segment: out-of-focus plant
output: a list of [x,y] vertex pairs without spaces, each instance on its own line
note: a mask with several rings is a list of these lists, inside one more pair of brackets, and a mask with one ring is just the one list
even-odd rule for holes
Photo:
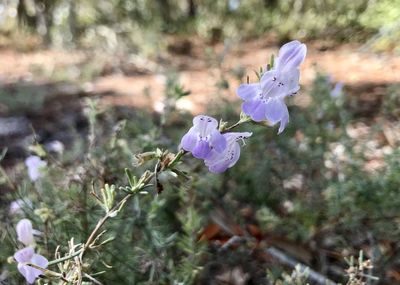
[[369,1],[365,0],[347,1],[332,1],[294,0],[278,1],[250,0],[246,1],[236,0],[213,1],[209,0],[196,1],[166,0],[151,1],[147,0],[78,1],[62,0],[52,1],[35,0],[31,1],[6,1],[0,10],[0,17],[4,23],[2,30],[14,34],[18,22],[22,28],[36,34],[46,42],[58,46],[80,46],[114,52],[124,50],[139,52],[147,56],[153,56],[166,49],[167,43],[161,40],[165,35],[173,34],[177,35],[196,34],[213,42],[229,38],[238,39],[259,36],[272,30],[282,42],[290,38],[323,38],[339,41],[355,40],[364,41],[374,35],[372,42],[378,49],[397,48],[395,40],[398,36],[398,1]]
[[284,273],[278,280],[274,280],[276,279],[272,277],[272,274],[269,274],[270,280],[272,284],[277,285],[308,285],[309,283],[307,282],[309,273],[307,269],[303,269],[299,266],[295,266],[297,267],[293,270],[291,274]]
[[366,11],[361,15],[360,20],[361,24],[366,27],[377,31],[376,33],[368,42],[373,48],[380,51],[393,49],[399,51],[398,39],[400,36],[400,1],[397,0],[393,1],[386,0],[382,1],[376,1],[371,3]]

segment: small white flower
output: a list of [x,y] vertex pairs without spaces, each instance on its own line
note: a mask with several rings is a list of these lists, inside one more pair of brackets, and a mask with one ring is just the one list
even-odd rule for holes
[[47,164],[46,162],[40,159],[40,157],[36,156],[29,156],[25,161],[25,165],[27,166],[28,170],[28,174],[31,180],[31,181],[35,181],[42,176],[41,169],[45,167]]

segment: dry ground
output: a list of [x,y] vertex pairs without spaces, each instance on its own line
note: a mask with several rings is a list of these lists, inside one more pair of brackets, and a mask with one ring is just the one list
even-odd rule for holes
[[[232,70],[244,68],[245,74],[249,74],[251,82],[256,79],[253,71],[266,63],[271,54],[276,54],[278,49],[275,45],[263,40],[227,45],[220,44],[208,47],[193,39],[183,53],[179,48],[181,43],[179,41],[170,49],[170,53],[161,56],[157,62],[143,59],[133,56],[124,57],[116,56],[98,56],[93,57],[82,51],[71,52],[55,50],[48,50],[22,53],[7,49],[0,50],[0,82],[15,82],[21,80],[25,80],[43,83],[47,81],[55,71],[66,70],[70,73],[76,73],[75,78],[79,79],[79,70],[96,60],[102,65],[99,77],[84,86],[93,93],[107,93],[113,96],[105,96],[105,102],[113,104],[140,107],[147,106],[155,109],[160,108],[160,102],[163,97],[166,77],[167,73],[173,70],[179,71],[179,81],[185,88],[191,91],[191,95],[181,100],[179,106],[194,113],[204,112],[207,105],[217,96],[222,95],[232,100],[236,99],[235,90],[239,83],[232,74]],[[392,54],[377,54],[369,51],[359,45],[346,45],[330,48],[319,42],[308,43],[308,56],[302,67],[301,83],[306,89],[314,78],[317,72],[323,72],[331,75],[334,81],[341,81],[358,93],[359,87],[363,87],[357,97],[372,92],[379,96],[383,94],[385,85],[400,82],[400,56]],[[217,83],[223,76],[229,83],[229,88],[225,90],[217,89]],[[301,94],[295,101],[302,103]],[[217,60],[224,57],[219,66]],[[40,70],[40,74],[36,75],[35,70]],[[184,40],[182,46],[188,43]],[[211,52],[206,53],[207,47]]]

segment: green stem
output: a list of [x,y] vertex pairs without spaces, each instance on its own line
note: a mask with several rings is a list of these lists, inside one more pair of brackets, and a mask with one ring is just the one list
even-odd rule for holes
[[244,123],[251,121],[251,118],[249,117],[245,117],[247,118],[240,119],[239,121],[232,125],[224,129],[221,133],[225,133],[235,128]]
[[114,216],[116,211],[119,211],[129,198],[138,192],[142,189],[147,186],[147,185],[153,177],[155,173],[153,173],[149,175],[142,181],[143,185],[140,189],[136,189],[135,192],[133,192],[128,194],[120,201],[109,211],[106,214],[101,220],[99,220],[96,226],[85,243],[85,246],[84,244],[81,254],[81,258],[85,252],[90,246],[93,241],[95,239],[98,232],[105,222],[112,216]]
[[2,175],[6,180],[9,185],[12,189],[13,190],[17,191],[17,187],[10,178],[3,167],[1,165],[0,167],[0,172]]
[[188,152],[182,149],[175,155],[175,156],[173,160],[168,164],[168,168],[173,168],[180,160],[187,152],[188,154]]
[[48,265],[49,266],[57,264],[73,258],[79,255],[83,250],[83,248],[81,248],[81,249],[74,253],[70,255],[54,260],[49,262]]
[[95,227],[86,241],[84,245],[81,249],[74,253],[68,256],[63,257],[49,262],[48,265],[53,265],[73,258],[79,255],[82,257],[85,252],[90,246],[92,242],[96,239],[96,236],[100,229],[104,224],[111,216],[115,214],[115,211],[119,211],[129,198],[138,192],[147,185],[152,178],[153,178],[154,174],[152,174],[148,176],[143,181],[144,186],[140,189],[137,189],[135,192],[127,194],[124,198],[120,201],[109,211],[106,214],[101,220],[99,220]]
[[116,205],[109,211],[108,211],[104,217],[100,220],[99,221],[94,229],[85,243],[85,244],[82,251],[82,256],[85,251],[90,245],[95,238],[96,235],[99,230],[102,226],[112,214],[115,214],[115,211],[119,209],[133,194],[134,193],[129,193]]

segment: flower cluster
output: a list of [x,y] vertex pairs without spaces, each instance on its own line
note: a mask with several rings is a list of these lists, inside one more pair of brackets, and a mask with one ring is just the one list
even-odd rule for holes
[[27,265],[27,263],[33,264],[42,268],[46,268],[48,264],[48,260],[40,254],[36,254],[34,249],[35,245],[34,235],[38,232],[32,228],[32,224],[30,220],[26,219],[21,219],[18,223],[16,227],[17,236],[19,241],[26,246],[26,247],[15,252],[14,257],[18,263],[17,267],[19,271],[25,278],[28,283],[33,284],[36,278],[43,274],[42,271],[31,266]]
[[242,107],[242,111],[249,116],[256,122],[267,120],[274,125],[279,122],[280,124],[278,134],[284,130],[289,121],[289,115],[287,107],[284,100],[286,96],[296,94],[300,88],[299,83],[299,65],[304,61],[306,54],[306,46],[298,41],[293,41],[284,45],[280,48],[278,56],[274,65],[271,69],[261,74],[260,83],[242,84],[238,87],[237,92],[238,96],[244,100]]
[[[287,107],[284,100],[286,96],[296,94],[300,88],[299,83],[300,72],[299,67],[304,60],[306,55],[306,46],[298,41],[293,41],[284,45],[280,48],[278,56],[274,65],[260,76],[260,83],[242,84],[238,87],[237,92],[238,96],[244,100],[242,107],[242,112],[256,122],[267,120],[274,125],[279,122],[280,124],[278,135],[284,130],[289,121],[289,115]],[[208,168],[210,172],[217,173],[223,172],[234,165],[238,161],[240,154],[240,146],[238,141],[251,137],[252,133],[248,132],[233,132],[222,134],[218,131],[218,121],[210,116],[200,115],[193,118],[193,126],[183,137],[181,141],[180,147],[189,152],[195,157],[204,160],[205,164]]]
[[210,172],[216,173],[220,173],[233,166],[238,161],[240,154],[240,146],[238,141],[251,136],[252,134],[248,132],[240,133],[236,133],[234,132],[222,134],[218,131],[218,124],[217,120],[211,117],[203,115],[198,115],[193,120],[193,126],[182,138],[180,146],[185,150],[191,152],[194,157],[201,159],[203,159]]

